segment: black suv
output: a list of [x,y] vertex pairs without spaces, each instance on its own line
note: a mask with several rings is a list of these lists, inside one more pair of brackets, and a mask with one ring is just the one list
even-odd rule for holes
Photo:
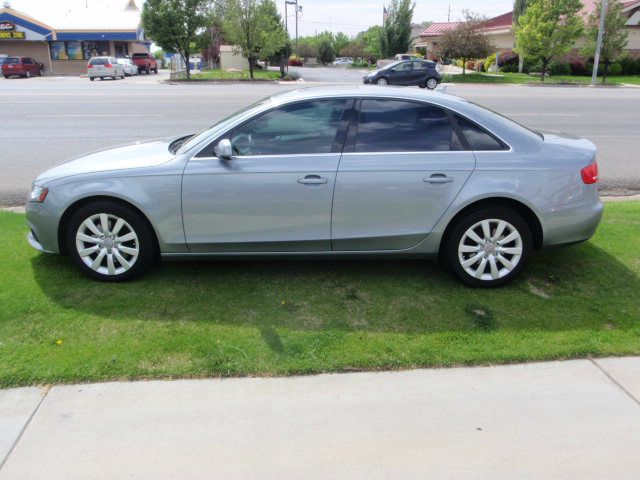
[[437,63],[430,61],[412,60],[400,61],[391,63],[371,73],[364,77],[364,84],[390,85],[417,86],[423,88],[434,89],[441,83],[442,78],[437,70]]

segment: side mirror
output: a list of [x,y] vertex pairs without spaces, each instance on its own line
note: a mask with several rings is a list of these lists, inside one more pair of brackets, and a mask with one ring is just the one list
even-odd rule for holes
[[217,157],[223,160],[231,160],[233,155],[232,147],[231,143],[229,139],[222,139],[215,148],[215,153]]

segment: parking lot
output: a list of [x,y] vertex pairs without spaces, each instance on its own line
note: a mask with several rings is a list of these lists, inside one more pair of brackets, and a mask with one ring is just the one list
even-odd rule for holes
[[[143,75],[116,81],[110,80],[90,82],[84,77],[48,77],[0,80],[0,100],[3,106],[3,128],[0,132],[0,141],[3,146],[3,180],[0,186],[0,205],[19,205],[23,203],[32,180],[39,172],[70,157],[106,147],[149,139],[199,131],[236,110],[267,95],[302,86],[267,83],[205,84],[172,84],[163,82],[167,77],[166,72],[155,75]],[[549,87],[510,85],[467,85],[448,85],[448,93],[460,95],[506,115],[532,128],[567,132],[589,138],[598,146],[602,190],[606,192],[628,193],[640,190],[640,152],[637,148],[637,127],[640,123],[640,88],[603,88]],[[358,82],[363,72],[336,68],[326,69],[298,69],[307,80],[303,86]]]

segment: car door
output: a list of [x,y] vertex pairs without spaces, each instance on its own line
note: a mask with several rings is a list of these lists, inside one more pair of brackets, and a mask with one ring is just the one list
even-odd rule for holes
[[421,242],[429,233],[453,201],[475,167],[475,156],[464,145],[459,133],[450,121],[451,114],[438,106],[420,102],[396,99],[363,98],[349,130],[345,150],[341,159],[334,193],[332,227],[332,249],[339,251],[397,250],[410,248]]
[[389,83],[393,85],[408,85],[411,75],[412,68],[411,66],[411,62],[406,61],[398,64],[393,67],[390,74]]
[[[350,114],[353,101],[345,98],[307,100],[276,107],[251,119],[219,136],[206,148],[189,161],[184,172],[182,197],[185,234],[189,249],[194,252],[327,251],[331,249],[330,239],[332,198],[336,174],[347,126],[346,115]],[[231,160],[222,160],[212,155],[213,145],[223,138],[231,140],[234,155]]]
[[419,61],[413,61],[412,64],[413,68],[412,69],[411,80],[410,85],[416,85],[421,86],[425,84],[426,79],[428,72],[429,65],[425,62]]

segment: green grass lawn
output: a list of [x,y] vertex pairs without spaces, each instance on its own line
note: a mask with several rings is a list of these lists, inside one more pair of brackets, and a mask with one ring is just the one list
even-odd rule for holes
[[524,276],[506,288],[487,291],[463,287],[434,262],[417,260],[192,262],[160,264],[139,280],[125,284],[105,284],[85,279],[66,257],[39,254],[26,245],[24,216],[0,211],[0,386],[133,378],[263,375],[496,363],[605,355],[640,354],[640,202],[607,203],[604,221],[595,237],[587,243],[536,254]]
[[[191,80],[250,80],[250,75],[249,70],[237,71],[229,71],[218,69],[191,74]],[[254,70],[254,79],[261,80],[271,80],[275,81],[280,79],[280,75],[278,71],[262,70]]]
[[[517,84],[540,84],[540,78],[526,74],[512,73],[489,74],[479,73],[467,73],[463,75],[461,74],[452,75],[448,74],[444,76],[443,82],[460,83],[494,83]],[[582,76],[560,75],[545,78],[545,84],[562,84],[585,85],[590,85],[591,81],[591,76]],[[640,76],[616,76],[607,78],[606,85],[612,85],[629,84],[640,85]],[[598,77],[598,85],[602,85],[602,78]]]

